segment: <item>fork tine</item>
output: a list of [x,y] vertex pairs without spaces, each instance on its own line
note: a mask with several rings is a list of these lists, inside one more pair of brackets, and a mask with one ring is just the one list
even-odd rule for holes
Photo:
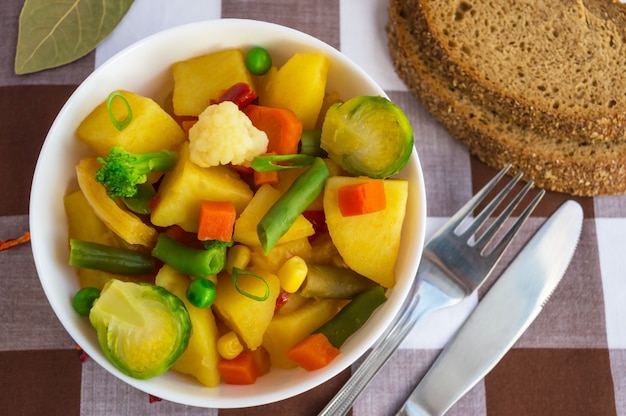
[[499,206],[522,176],[521,171],[507,183],[507,184],[489,203],[463,232],[460,237],[468,239],[483,225],[495,209]]
[[512,165],[508,164],[480,190],[462,207],[450,218],[446,225],[446,229],[452,228],[453,229],[457,228],[469,215],[486,197],[495,187],[496,185]]
[[508,217],[509,218],[514,210],[535,183],[533,181],[529,181],[519,193],[513,199],[496,219],[475,242],[474,246],[482,252],[491,241],[496,233],[501,227]]
[[508,246],[511,241],[521,227],[525,222],[542,198],[545,194],[545,190],[541,189],[537,194],[530,203],[524,210],[520,215],[514,224],[507,232],[503,237],[487,256],[489,258],[498,258]]

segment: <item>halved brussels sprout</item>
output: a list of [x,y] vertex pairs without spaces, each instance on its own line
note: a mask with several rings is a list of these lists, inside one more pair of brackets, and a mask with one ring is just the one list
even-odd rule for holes
[[335,103],[327,110],[322,129],[321,146],[335,162],[353,175],[382,179],[389,177],[400,171],[405,165],[410,157],[414,142],[413,131],[408,119],[402,110],[388,99],[378,96],[357,96],[343,103]]
[[90,322],[96,330],[100,345],[105,355],[119,370],[132,377],[145,379],[165,373],[187,347],[192,327],[187,309],[180,299],[162,287],[144,283],[124,282],[114,279],[105,285],[99,297],[94,303],[89,315]]

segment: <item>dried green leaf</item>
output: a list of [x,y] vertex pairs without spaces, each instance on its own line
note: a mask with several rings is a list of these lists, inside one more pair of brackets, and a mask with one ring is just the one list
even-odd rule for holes
[[26,0],[20,14],[18,40],[15,61],[15,74],[26,74],[60,66],[74,61],[84,56],[90,52],[115,29],[132,4],[134,0],[57,0],[53,2],[49,0]]

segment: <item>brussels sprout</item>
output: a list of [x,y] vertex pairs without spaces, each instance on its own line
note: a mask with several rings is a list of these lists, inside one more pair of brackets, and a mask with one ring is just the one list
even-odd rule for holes
[[162,287],[144,283],[124,282],[114,279],[105,285],[99,297],[94,303],[89,315],[90,322],[96,330],[100,345],[105,355],[119,370],[132,377],[146,379],[164,373],[187,348],[191,330],[191,323],[188,312],[180,299]]
[[412,128],[408,119],[402,110],[396,105],[386,98],[377,96],[357,96],[343,103],[335,103],[327,110],[322,129],[321,146],[336,163],[355,176],[367,176],[372,178],[381,179],[387,178],[400,171],[406,164],[411,154],[414,141]]

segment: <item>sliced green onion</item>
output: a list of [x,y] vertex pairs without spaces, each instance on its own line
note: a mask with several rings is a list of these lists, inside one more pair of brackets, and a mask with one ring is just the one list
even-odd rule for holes
[[[118,91],[113,91],[108,97],[106,104],[107,104],[107,108],[112,123],[116,129],[120,131],[124,129],[129,125],[132,120],[133,116],[132,109],[129,103],[125,97]],[[127,110],[127,117],[121,120],[118,120],[113,111],[112,105],[113,101],[117,98],[121,99],[126,106]]]
[[[269,298],[270,292],[269,284],[265,280],[264,278],[254,273],[240,269],[234,266],[231,273],[233,284],[236,290],[241,294],[251,299],[258,301],[264,301]],[[258,296],[254,294],[245,291],[241,289],[238,285],[238,278],[243,275],[251,276],[258,279],[262,281],[265,287],[265,294],[262,296]]]
[[303,154],[289,154],[287,155],[270,155],[258,156],[253,159],[251,165],[252,169],[258,172],[280,171],[281,170],[297,168],[304,168],[310,166],[314,161],[316,157]]

